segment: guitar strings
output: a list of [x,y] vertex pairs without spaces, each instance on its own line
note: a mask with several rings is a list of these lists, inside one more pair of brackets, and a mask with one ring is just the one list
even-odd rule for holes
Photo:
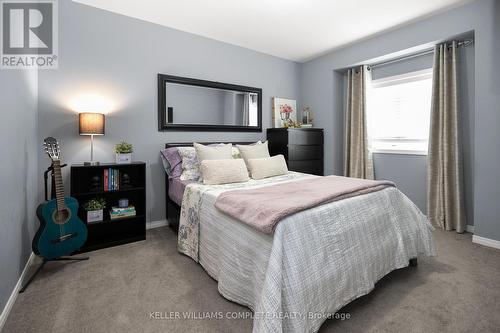
[[[45,149],[53,161],[53,169],[55,181],[56,197],[56,219],[59,226],[59,241],[62,241],[63,237],[65,234],[65,229],[64,224],[68,221],[62,221],[63,216],[66,220],[69,220],[69,211],[65,205],[64,190],[62,181],[62,177],[60,165],[60,152],[59,147],[57,141],[55,146],[46,142],[44,142]],[[62,211],[66,211],[68,214],[67,219]]]

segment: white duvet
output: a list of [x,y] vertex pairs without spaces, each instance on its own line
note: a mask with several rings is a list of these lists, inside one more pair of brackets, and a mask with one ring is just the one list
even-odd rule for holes
[[[316,332],[326,318],[351,301],[371,291],[377,281],[392,270],[407,266],[409,259],[414,258],[419,254],[434,255],[435,251],[432,235],[432,228],[427,219],[413,203],[396,188],[387,188],[380,191],[327,204],[292,215],[279,222],[273,235],[266,235],[218,211],[214,206],[217,196],[224,191],[241,186],[208,186],[197,184],[189,184],[184,195],[179,234],[179,250],[199,262],[210,275],[218,281],[219,292],[228,299],[247,306],[254,311],[254,321],[253,332]],[[275,182],[302,179],[311,175],[293,173],[265,182],[254,182],[243,187],[266,186]],[[193,229],[193,222],[198,226]]]

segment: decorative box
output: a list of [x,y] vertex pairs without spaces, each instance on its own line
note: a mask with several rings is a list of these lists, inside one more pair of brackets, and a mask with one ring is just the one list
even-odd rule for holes
[[122,154],[118,154],[117,152],[116,157],[116,163],[119,164],[128,164],[132,163],[132,153]]
[[93,223],[103,221],[103,209],[99,210],[97,210],[87,211],[87,223]]

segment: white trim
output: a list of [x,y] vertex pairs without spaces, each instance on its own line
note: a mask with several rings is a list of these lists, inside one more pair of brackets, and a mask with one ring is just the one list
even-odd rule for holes
[[498,249],[500,249],[500,241],[482,237],[475,235],[473,235],[472,240],[473,243],[475,243],[486,246]]
[[397,75],[382,78],[371,81],[371,87],[374,88],[384,87],[394,85],[428,79],[432,79],[433,73],[433,68],[431,68],[415,71]]
[[466,231],[473,234],[474,232],[474,225],[466,225]]
[[0,332],[1,332],[5,324],[14,304],[18,297],[19,291],[22,287],[24,281],[30,266],[32,265],[36,257],[36,255],[32,252],[13,290],[0,316]]
[[148,230],[165,226],[168,226],[168,222],[165,218],[165,220],[161,220],[153,221],[146,222],[146,230]]

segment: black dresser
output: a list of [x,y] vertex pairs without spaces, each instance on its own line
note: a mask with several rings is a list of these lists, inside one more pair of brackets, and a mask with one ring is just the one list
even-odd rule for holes
[[323,129],[317,128],[269,128],[267,131],[267,138],[269,146],[269,150],[271,155],[281,154],[285,157],[289,170],[294,171],[318,175],[323,175],[324,171],[324,166]]

